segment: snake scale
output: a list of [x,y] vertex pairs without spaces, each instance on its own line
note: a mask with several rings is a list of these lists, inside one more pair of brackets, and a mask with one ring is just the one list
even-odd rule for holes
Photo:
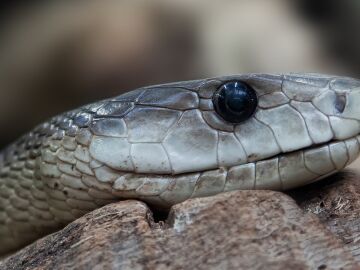
[[109,203],[123,199],[138,199],[160,208],[166,208],[190,198],[208,196],[227,191],[242,189],[259,189],[286,190],[317,181],[344,168],[358,157],[360,150],[360,81],[351,78],[314,74],[295,74],[248,74],[166,84],[141,88],[113,98],[91,104],[55,117],[40,125],[5,149],[0,156],[0,254],[10,252],[62,227],[86,213]]

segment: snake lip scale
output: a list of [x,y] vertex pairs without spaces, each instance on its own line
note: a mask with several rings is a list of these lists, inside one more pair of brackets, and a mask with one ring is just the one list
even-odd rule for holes
[[160,208],[167,208],[188,198],[209,196],[222,192],[243,189],[259,189],[286,190],[314,182],[343,169],[357,158],[360,152],[360,81],[352,78],[318,74],[293,73],[289,74],[245,74],[143,87],[116,97],[93,103],[55,117],[37,127],[2,151],[0,155],[0,255],[17,249],[45,235],[61,228],[84,214],[109,203],[126,199],[138,199]]
[[[320,149],[320,148],[328,146],[332,144],[341,143],[344,141],[342,140],[330,140],[330,141],[318,144],[315,144],[308,147],[303,148],[299,150],[295,150],[287,153],[281,153],[276,155],[269,158],[267,159],[279,158],[285,155],[289,155],[298,153],[299,151],[304,152],[310,150]],[[355,136],[348,139],[360,140],[360,136]],[[359,143],[360,145],[360,142]]]

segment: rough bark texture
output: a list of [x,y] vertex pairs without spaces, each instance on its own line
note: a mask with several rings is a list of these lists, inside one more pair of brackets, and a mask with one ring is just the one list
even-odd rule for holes
[[[320,188],[325,195],[319,195],[319,186],[309,186],[306,198],[298,194],[304,194],[304,190],[292,195],[296,198],[301,207],[291,198],[283,193],[268,191],[238,191],[200,199],[192,199],[174,207],[165,221],[155,222],[151,211],[145,204],[135,201],[125,201],[109,205],[90,213],[74,222],[59,232],[42,239],[0,262],[0,269],[210,269],[327,269],[360,269],[356,261],[356,245],[359,228],[358,223],[359,210],[353,211],[357,206],[356,198],[357,182],[353,178],[335,182]],[[323,214],[317,216],[312,213],[321,202],[315,201],[322,196],[323,208],[332,213],[337,207],[327,206],[337,195],[346,197],[353,208],[342,208],[347,210],[335,217],[331,215]]]
[[293,191],[289,195],[293,197],[304,211],[314,213],[323,224],[338,238],[342,241],[345,246],[352,254],[357,261],[360,262],[360,180],[360,176],[359,172],[354,171],[352,172],[345,172],[329,178],[322,182]]

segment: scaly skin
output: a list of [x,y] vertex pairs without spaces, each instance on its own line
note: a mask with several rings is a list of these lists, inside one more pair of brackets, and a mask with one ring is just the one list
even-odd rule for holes
[[[207,196],[226,191],[241,189],[261,189],[284,190],[304,185],[321,179],[342,169],[356,159],[359,154],[360,110],[360,81],[348,78],[310,74],[271,75],[267,74],[250,74],[146,87],[66,113],[39,126],[5,150],[0,158],[0,254],[16,249],[48,233],[60,228],[86,213],[111,202],[129,198],[138,199],[162,208],[181,202],[189,198]],[[226,81],[243,80],[257,91],[259,102],[256,112],[248,121],[238,124],[230,124],[221,119],[214,110],[211,99],[215,90]]]

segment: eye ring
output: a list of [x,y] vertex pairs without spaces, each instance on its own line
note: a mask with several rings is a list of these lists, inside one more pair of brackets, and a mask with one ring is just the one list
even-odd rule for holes
[[258,100],[257,95],[255,91],[252,87],[245,83],[240,81],[231,81],[225,83],[219,87],[217,91],[214,92],[212,100],[214,107],[215,111],[219,114],[219,116],[228,122],[235,123],[240,123],[245,121],[249,119],[254,113],[256,109],[258,104]]

